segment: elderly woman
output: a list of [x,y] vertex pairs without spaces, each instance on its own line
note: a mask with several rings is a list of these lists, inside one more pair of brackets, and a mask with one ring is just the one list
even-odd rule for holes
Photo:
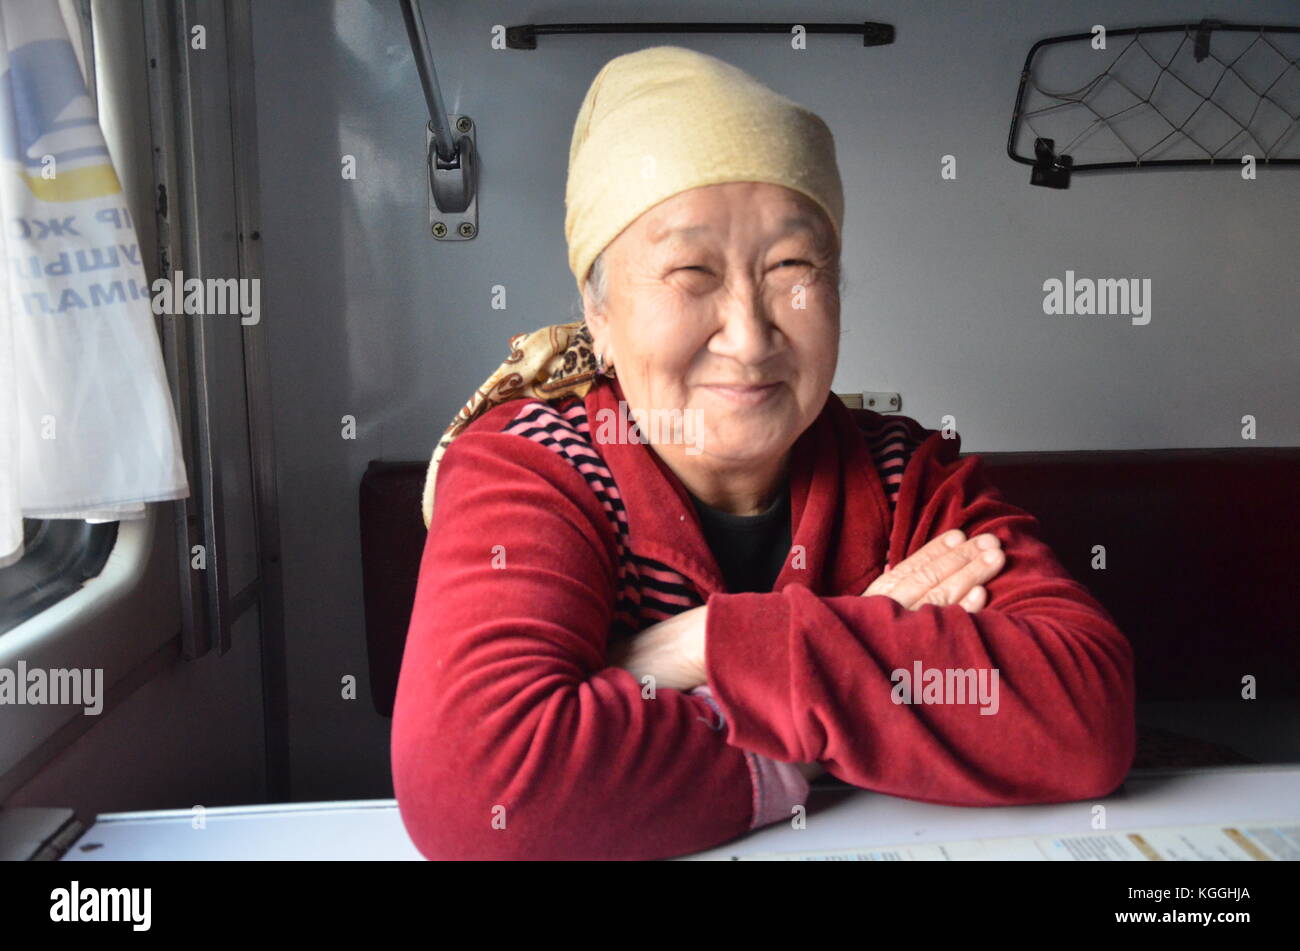
[[[698,851],[798,813],[820,772],[862,789],[936,803],[990,806],[1102,797],[1121,783],[1134,753],[1132,650],[1109,616],[1036,537],[1036,520],[1005,502],[983,477],[978,457],[958,458],[959,441],[902,417],[850,410],[830,392],[840,337],[839,262],[844,202],[831,133],[818,117],[718,59],[677,47],[655,47],[612,59],[597,75],[579,112],[570,153],[565,236],[586,319],[515,336],[509,357],[453,421],[436,450],[425,489],[428,536],[396,700],[392,738],[393,786],[412,841],[430,858],[659,858]],[[681,425],[642,426],[659,411]]]

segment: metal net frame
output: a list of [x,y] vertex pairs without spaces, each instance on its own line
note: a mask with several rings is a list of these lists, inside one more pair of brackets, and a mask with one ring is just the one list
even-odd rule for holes
[[[1127,37],[1101,71],[1071,91],[1048,91],[1035,61],[1043,50],[1064,43],[1093,43],[1094,33],[1080,33],[1040,40],[1030,49],[1022,71],[1008,139],[1008,155],[1015,161],[1033,166],[1032,184],[1067,188],[1071,172],[1086,170],[1222,164],[1238,165],[1246,153],[1269,165],[1300,165],[1300,56],[1287,50],[1300,36],[1300,27],[1234,25],[1205,19],[1198,24],[1169,25],[1107,31],[1105,40]],[[1103,131],[1130,157],[1126,160],[1076,163],[1070,152]],[[1034,121],[1057,120],[1070,111],[1081,112],[1087,121],[1062,145],[1035,129]],[[1169,127],[1162,137],[1143,145],[1117,127],[1149,119]],[[1214,33],[1255,34],[1254,39],[1223,59],[1215,52]],[[1152,158],[1175,143],[1204,154],[1188,158]],[[1151,36],[1181,32],[1182,37],[1170,53],[1156,48]],[[1198,124],[1214,122],[1229,133],[1216,144]],[[1208,89],[1204,64],[1207,60],[1220,67]],[[1032,136],[1034,155],[1018,154],[1017,145]],[[1254,101],[1248,111],[1229,97]],[[1146,70],[1146,79],[1133,74]]]

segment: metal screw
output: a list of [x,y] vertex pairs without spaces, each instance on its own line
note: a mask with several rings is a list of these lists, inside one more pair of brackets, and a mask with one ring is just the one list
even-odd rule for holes
[[467,117],[460,117],[457,121],[457,127],[458,131],[465,133],[469,132],[472,127],[472,121]]
[[475,228],[473,224],[469,222],[462,222],[459,227],[459,233],[462,237],[469,238],[473,236],[475,232]]
[[868,405],[871,406],[875,406],[875,401],[873,397],[872,399],[868,400]]
[[442,222],[435,222],[432,227],[432,231],[435,236],[441,238],[446,236],[447,232],[447,226]]

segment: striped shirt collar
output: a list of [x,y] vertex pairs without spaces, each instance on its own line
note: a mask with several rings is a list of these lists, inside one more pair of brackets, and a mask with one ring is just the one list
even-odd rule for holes
[[[891,516],[880,477],[849,410],[830,392],[821,413],[794,443],[789,475],[793,551],[803,556],[788,558],[772,590],[779,591],[788,584],[798,583],[821,595],[861,593],[856,586],[877,574],[886,561]],[[640,443],[616,441],[595,446],[612,473],[627,511],[630,548],[678,570],[706,594],[726,590],[686,487],[652,447]],[[617,379],[593,387],[584,400],[593,431],[603,411],[617,414],[624,396]]]

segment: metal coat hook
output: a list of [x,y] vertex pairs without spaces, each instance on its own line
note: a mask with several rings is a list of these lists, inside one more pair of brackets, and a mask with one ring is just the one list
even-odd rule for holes
[[426,149],[431,233],[439,240],[469,240],[477,234],[477,166],[474,122],[467,116],[446,114],[424,25],[415,0],[400,0],[403,17],[430,117],[426,127]]

